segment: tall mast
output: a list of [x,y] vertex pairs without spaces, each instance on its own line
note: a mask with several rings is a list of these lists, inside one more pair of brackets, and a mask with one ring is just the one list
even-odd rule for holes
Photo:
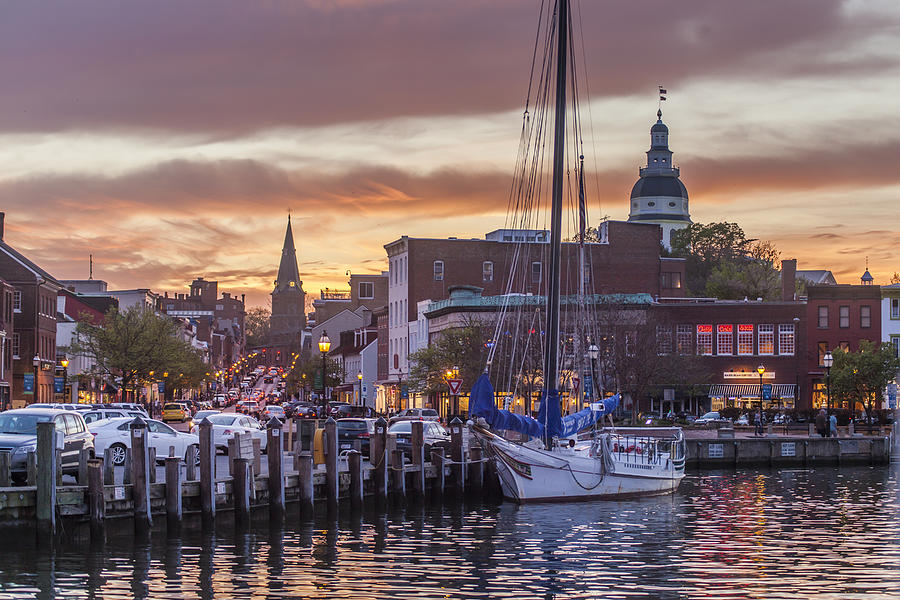
[[557,20],[557,52],[555,120],[552,189],[550,259],[547,298],[547,321],[545,342],[544,389],[545,401],[549,396],[549,392],[557,388],[560,313],[560,277],[564,160],[566,117],[566,74],[568,39],[568,0],[559,0]]

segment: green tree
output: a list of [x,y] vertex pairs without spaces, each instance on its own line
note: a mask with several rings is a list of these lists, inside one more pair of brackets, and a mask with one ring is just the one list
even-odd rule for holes
[[418,392],[428,394],[447,391],[447,372],[458,367],[458,377],[463,380],[462,390],[469,390],[484,369],[488,353],[487,342],[491,334],[487,325],[475,320],[466,323],[463,327],[445,330],[427,347],[410,355],[411,367],[409,378],[410,388]]
[[245,319],[245,333],[246,347],[251,348],[265,346],[268,342],[269,338],[271,311],[265,307],[255,307],[248,310]]
[[845,401],[854,410],[858,404],[864,407],[868,415],[872,415],[874,409],[878,407],[882,401],[885,388],[900,373],[900,358],[896,357],[890,344],[876,344],[863,339],[858,352],[848,352],[838,349],[833,351],[834,362],[830,374],[831,397],[841,406]]
[[[285,375],[287,394],[291,395],[303,388],[317,392],[321,390],[316,382],[322,370],[322,360],[320,355],[304,361],[298,361],[293,368]],[[326,377],[325,376],[326,387],[336,387],[342,383],[344,374],[339,363],[326,357],[325,365]]]
[[894,272],[890,280],[891,285],[892,284],[896,284],[900,283],[900,272]]
[[[200,372],[206,370],[196,352],[185,342],[176,337],[177,323],[168,317],[158,315],[155,311],[139,306],[133,306],[121,311],[114,307],[110,308],[101,324],[95,325],[88,320],[79,321],[74,340],[68,351],[74,354],[87,357],[94,362],[94,369],[97,374],[120,378],[123,390],[132,390],[152,379],[162,378],[162,374],[168,372],[167,384],[176,383],[175,374],[186,383],[196,381]],[[184,373],[189,373],[189,378],[185,379]]]

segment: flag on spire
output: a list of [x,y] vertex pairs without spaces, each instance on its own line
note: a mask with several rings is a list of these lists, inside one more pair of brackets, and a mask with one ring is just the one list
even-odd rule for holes
[[659,92],[659,100],[661,101],[665,101],[666,99],[667,90],[661,86],[658,86]]

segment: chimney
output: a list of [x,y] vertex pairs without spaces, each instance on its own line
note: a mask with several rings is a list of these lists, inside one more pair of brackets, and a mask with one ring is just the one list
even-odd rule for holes
[[0,212],[0,242],[4,241],[3,240],[4,234],[4,228],[5,212]]
[[781,266],[782,284],[782,301],[792,301],[796,299],[795,282],[796,279],[797,259],[789,259],[787,260],[782,260]]

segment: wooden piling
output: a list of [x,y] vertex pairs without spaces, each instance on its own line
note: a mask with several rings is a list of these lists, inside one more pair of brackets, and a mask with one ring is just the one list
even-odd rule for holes
[[212,423],[205,417],[199,425],[200,455],[200,475],[201,509],[204,519],[208,520],[214,519],[216,511],[215,480],[215,449],[212,431]]
[[294,422],[292,418],[288,418],[286,422],[286,434],[283,441],[283,449],[286,451],[290,451],[293,449],[294,437],[293,432]]
[[86,485],[88,476],[87,473],[88,462],[91,457],[91,450],[87,448],[82,448],[79,452],[77,479],[78,485]]
[[415,469],[413,476],[412,483],[411,492],[419,498],[424,497],[425,489],[425,470],[424,466],[425,462],[424,445],[424,423],[421,421],[415,421],[411,423],[411,462]]
[[134,507],[135,528],[140,529],[148,529],[152,524],[152,516],[150,508],[150,449],[148,441],[148,433],[147,424],[139,415],[129,425],[131,437],[132,457],[132,496]]
[[356,450],[351,450],[348,454],[348,468],[350,479],[349,489],[351,506],[352,510],[356,511],[361,509],[363,505],[363,478],[361,458],[361,453]]
[[406,499],[406,485],[405,478],[404,459],[402,450],[393,449],[390,455],[390,463],[392,484],[391,488],[394,500],[399,503],[404,503]]
[[339,498],[338,452],[337,428],[336,422],[333,418],[329,417],[325,423],[325,428],[323,443],[325,452],[326,472],[326,495],[329,509],[337,508]]
[[240,435],[239,433],[235,433],[232,438],[227,441],[228,469],[229,476],[234,477],[234,460],[239,456],[239,449]]
[[26,455],[26,485],[35,487],[37,478],[37,466],[36,459],[37,455],[36,451],[28,451]]
[[128,485],[132,484],[132,469],[133,457],[132,459],[133,452],[133,448],[126,448],[125,452],[124,467],[123,485]]
[[255,437],[252,439],[253,471],[254,476],[258,476],[261,472],[261,440]]
[[55,451],[56,459],[55,463],[56,469],[56,484],[59,488],[64,484],[62,479],[63,475],[62,468],[62,448],[57,447]]
[[389,459],[386,451],[387,447],[387,423],[383,418],[379,418],[376,422],[374,428],[374,433],[370,441],[370,460],[372,467],[372,478],[374,482],[374,495],[377,502],[383,503],[387,500],[388,480],[387,471]]
[[56,528],[56,488],[57,432],[53,421],[37,422],[37,476],[36,505],[37,529],[39,537],[55,534]]
[[8,487],[11,485],[10,476],[10,464],[11,454],[7,451],[2,451],[0,454],[0,487]]
[[193,445],[188,448],[186,455],[186,472],[185,477],[186,481],[197,481],[197,470],[199,454],[199,449],[197,446]]
[[109,447],[104,450],[103,461],[103,481],[104,485],[115,485],[115,467],[112,456],[112,451]]
[[478,497],[482,494],[484,475],[484,464],[482,461],[482,448],[479,446],[472,446],[469,450],[468,481],[469,491],[472,496]]
[[234,474],[232,490],[234,505],[235,520],[240,524],[248,524],[250,519],[250,495],[251,473],[251,460],[247,458],[236,458],[234,462]]
[[462,421],[456,416],[450,423],[451,437],[451,458],[453,462],[454,486],[455,493],[461,498],[465,489],[465,465],[463,447],[463,432]]
[[182,490],[181,457],[170,456],[165,459],[166,506],[168,528],[175,531],[180,525],[183,513]]
[[445,491],[445,452],[444,448],[432,448],[431,453],[431,462],[435,467],[436,473],[436,477],[432,485],[432,494],[440,498],[443,498]]
[[313,457],[311,453],[305,452],[299,455],[298,471],[299,487],[299,496],[301,513],[305,515],[312,515],[314,508],[313,461]]
[[89,511],[91,528],[91,536],[95,539],[101,539],[104,534],[103,529],[103,525],[105,517],[104,483],[103,479],[104,471],[104,461],[101,459],[91,459],[87,465],[87,479]]
[[149,479],[150,483],[156,483],[157,477],[157,473],[156,464],[157,466],[156,447],[149,447]]
[[282,516],[285,506],[284,479],[284,455],[282,449],[283,430],[280,421],[273,416],[267,424],[268,497],[269,501],[270,517],[276,518]]

